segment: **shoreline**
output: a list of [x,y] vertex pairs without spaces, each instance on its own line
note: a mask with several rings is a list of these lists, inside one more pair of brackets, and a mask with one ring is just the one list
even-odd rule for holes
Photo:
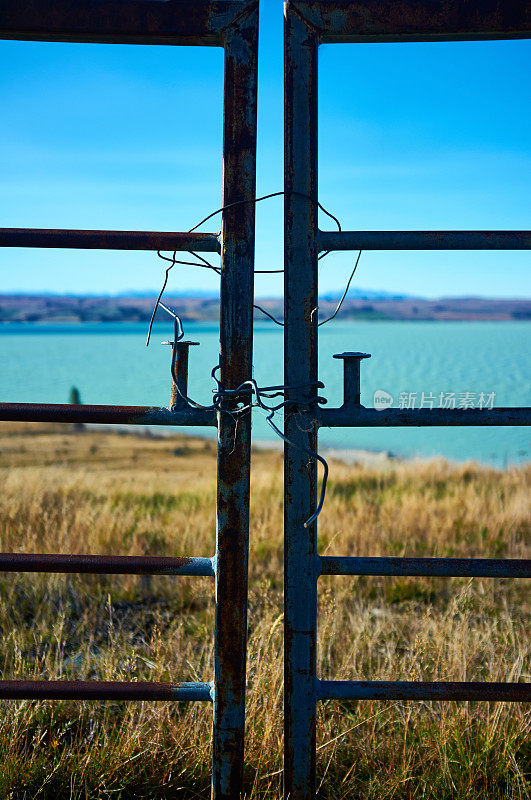
[[[449,458],[441,454],[429,455],[409,455],[397,454],[390,450],[373,450],[358,448],[339,448],[325,445],[318,450],[320,455],[326,459],[338,462],[348,466],[380,467],[385,468],[400,464],[431,463],[443,461],[456,467],[472,463],[482,468],[503,472],[508,469],[521,467],[529,462],[525,461],[508,463],[502,467],[472,459],[461,461]],[[75,431],[76,435],[90,432],[132,436],[149,439],[168,439],[174,437],[211,443],[215,443],[215,436],[210,436],[184,431],[178,428],[170,428],[129,425],[109,425],[97,424],[83,425],[82,430]],[[256,453],[265,452],[271,452],[282,453],[285,444],[281,441],[257,439],[252,441],[252,451]]]
[[[366,466],[374,466],[416,461],[428,461],[445,457],[442,456],[424,458],[399,456],[387,450],[382,451],[352,448],[346,448],[342,449],[324,446],[319,452],[325,459],[336,460],[348,465],[359,464]],[[97,424],[85,425],[79,432],[83,433],[91,431],[105,433],[114,433],[118,435],[129,435],[151,439],[165,439],[173,437],[184,437],[208,442],[212,442],[215,437],[192,433],[182,432],[178,429],[165,428],[161,427],[155,430],[150,426],[116,425]],[[252,450],[256,452],[283,452],[284,443],[280,439],[274,440],[257,439],[252,441]]]

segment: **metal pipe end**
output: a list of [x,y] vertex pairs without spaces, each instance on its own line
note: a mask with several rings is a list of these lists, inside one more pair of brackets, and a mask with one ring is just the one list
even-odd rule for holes
[[339,359],[346,361],[351,360],[359,360],[371,357],[371,354],[359,352],[344,352],[342,353],[334,354],[332,358]]

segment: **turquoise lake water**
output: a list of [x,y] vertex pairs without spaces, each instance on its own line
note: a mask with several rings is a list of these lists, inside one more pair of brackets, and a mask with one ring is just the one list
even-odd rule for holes
[[[403,392],[419,407],[422,393],[434,396],[436,407],[441,393],[454,392],[457,406],[463,393],[469,393],[468,401],[477,405],[481,394],[494,394],[494,407],[531,405],[531,360],[529,344],[530,324],[523,322],[336,322],[320,329],[320,375],[330,407],[342,404],[342,363],[331,356],[335,353],[351,350],[370,352],[373,358],[362,362],[362,404],[373,407],[373,392],[380,389],[392,394],[396,408]],[[0,325],[0,402],[67,402],[71,385],[77,386],[85,403],[144,405],[167,405],[169,400],[169,370],[170,348],[158,344],[172,335],[171,325],[156,325],[149,349],[145,347],[146,324],[98,324],[66,325]],[[440,455],[456,461],[474,460],[499,466],[526,461],[531,457],[531,435],[526,428],[479,428],[388,429],[321,429],[320,442],[323,447],[388,451],[403,457],[424,457]],[[186,337],[200,342],[201,346],[191,349],[189,395],[200,402],[211,403],[211,367],[217,363],[218,335],[217,324],[185,324]],[[255,326],[254,374],[260,385],[283,383],[283,331],[266,324]],[[258,442],[275,438],[259,411],[253,413],[253,436]]]

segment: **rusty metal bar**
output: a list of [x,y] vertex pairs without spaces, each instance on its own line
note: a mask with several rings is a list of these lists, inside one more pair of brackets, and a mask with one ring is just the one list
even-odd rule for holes
[[314,30],[296,13],[291,13],[289,3],[285,11],[284,37],[285,49],[285,215],[284,351],[285,386],[310,386],[305,390],[286,390],[286,398],[303,404],[285,407],[284,433],[292,444],[285,444],[284,566],[284,623],[285,627],[284,662],[285,683],[284,710],[284,796],[293,800],[309,800],[315,792],[316,664],[316,617],[317,613],[316,522],[305,528],[304,524],[314,513],[316,506],[316,463],[308,457],[307,450],[317,450],[317,428],[313,423],[313,416],[317,376],[317,269],[317,52],[318,42]]
[[[219,412],[217,477],[218,483],[215,583],[216,604],[215,632],[213,768],[212,791],[216,800],[231,800],[241,795],[243,782],[247,626],[251,429],[251,413],[239,416],[237,424],[231,414]],[[221,239],[220,362],[220,382],[223,389],[235,389],[252,375],[256,165],[257,73],[258,65],[258,2],[249,2],[235,25],[225,30],[223,155],[223,207],[238,202],[223,213]],[[222,408],[229,410],[243,397],[222,400]]]
[[526,0],[447,0],[325,0],[296,0],[292,2],[288,0],[288,8],[301,15],[318,34],[320,43],[329,42],[363,42],[465,40],[527,38],[531,29],[531,11]]
[[0,700],[89,700],[130,701],[211,701],[212,684],[202,682],[161,683],[155,682],[110,682],[88,681],[69,681],[1,680],[0,685]]
[[487,559],[465,558],[419,558],[397,557],[353,557],[319,556],[318,561],[318,570],[320,575],[348,575],[454,577],[531,578],[531,559]]
[[440,409],[436,408],[410,409],[391,408],[380,410],[372,408],[347,406],[339,408],[319,408],[317,416],[319,427],[417,427],[430,426],[434,427],[449,426],[527,426],[531,424],[531,408],[525,407],[482,409]]
[[85,0],[81,3],[70,0],[28,0],[22,3],[17,0],[2,0],[0,11],[0,38],[26,40],[151,44],[224,46],[224,30],[236,21],[249,3],[236,0],[126,0]]
[[213,559],[205,557],[161,557],[139,556],[118,556],[51,554],[0,553],[0,571],[21,572],[69,573],[90,574],[138,574],[196,576],[214,576]]
[[[197,346],[199,342],[187,341],[182,340],[172,343],[175,349],[175,363],[170,385],[170,407],[172,411],[189,408],[187,399],[188,393],[188,372],[189,350],[190,346]],[[176,382],[173,379],[175,374]]]
[[448,682],[352,681],[318,681],[317,697],[322,700],[338,699],[363,700],[460,701],[482,701],[529,702],[531,698],[531,683]]
[[112,250],[138,250],[155,251],[160,250],[177,251],[220,252],[219,234],[211,233],[200,233],[141,231],[89,230],[45,229],[23,228],[0,228],[0,247],[49,248],[93,249]]
[[140,425],[183,426],[217,426],[216,415],[214,411],[190,408],[173,410],[167,408],[142,406],[84,405],[29,403],[0,403],[0,421],[54,422]]
[[513,231],[319,231],[319,251],[360,250],[531,250],[531,231]]
[[367,353],[355,352],[334,353],[334,358],[342,360],[344,365],[343,404],[338,408],[319,408],[316,413],[319,426],[330,427],[450,426],[523,426],[531,424],[531,407],[488,408],[433,408],[434,401],[431,402],[431,407],[415,409],[386,408],[382,410],[361,406],[360,376],[361,362],[371,356]]

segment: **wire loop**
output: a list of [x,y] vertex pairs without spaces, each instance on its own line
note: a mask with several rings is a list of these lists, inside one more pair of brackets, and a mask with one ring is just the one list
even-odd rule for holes
[[[217,376],[219,364],[212,369],[211,376],[216,385],[212,404],[207,406],[198,403],[184,393],[179,386],[176,373],[177,361],[177,344],[185,337],[182,321],[178,314],[164,304],[161,299],[167,285],[170,270],[177,264],[209,269],[221,276],[221,268],[211,263],[204,257],[193,251],[188,251],[197,261],[177,260],[177,250],[169,257],[164,255],[158,249],[157,256],[170,264],[166,269],[162,287],[156,299],[149,324],[146,342],[149,346],[154,321],[159,306],[174,318],[174,337],[171,364],[171,373],[176,391],[184,402],[192,408],[204,410],[214,410],[231,415],[237,427],[239,417],[257,408],[265,413],[267,423],[281,440],[299,449],[321,464],[323,468],[323,476],[319,500],[314,514],[303,525],[307,529],[318,517],[324,505],[329,469],[326,460],[318,453],[288,438],[273,421],[275,414],[281,410],[294,406],[305,406],[309,411],[315,404],[325,404],[327,399],[318,395],[308,400],[298,398],[286,400],[286,392],[324,388],[324,384],[320,381],[296,386],[277,385],[273,386],[259,387],[254,378],[249,378],[234,389],[224,388]],[[275,197],[286,195],[283,190],[251,199],[232,202],[212,212],[191,228],[189,232],[193,232],[210,219],[228,209],[247,203],[256,203]],[[325,324],[336,317],[346,297],[361,256],[360,250],[344,291],[333,314],[328,318],[318,322],[318,326]],[[318,201],[310,196],[295,190],[292,194],[308,199],[337,224],[338,230],[342,230],[339,220]],[[277,325],[284,326],[284,322],[276,319],[273,315],[257,304],[253,304],[255,308],[271,319]],[[283,269],[277,270],[254,270],[254,274],[266,274],[283,273]],[[271,405],[264,401],[283,396],[282,402]],[[231,400],[236,407],[226,408],[224,400]],[[332,251],[326,251],[318,256],[318,261],[324,258]],[[316,307],[311,314],[318,313]]]

